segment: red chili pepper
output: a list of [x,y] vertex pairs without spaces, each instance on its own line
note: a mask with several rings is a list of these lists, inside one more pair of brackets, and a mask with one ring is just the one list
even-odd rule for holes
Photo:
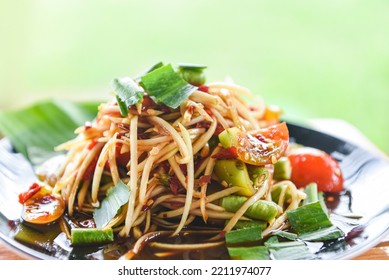
[[205,121],[200,122],[196,123],[196,128],[204,128],[208,129],[210,127],[210,123]]
[[108,172],[111,172],[111,169],[109,161],[106,161],[105,165],[104,166],[104,170]]
[[223,126],[222,125],[218,123],[215,131],[213,135],[216,136],[217,136],[225,130]]
[[23,204],[30,198],[35,194],[40,191],[41,187],[39,184],[35,183],[33,183],[29,188],[28,190],[24,192],[19,194],[19,203]]
[[200,177],[201,178],[195,180],[195,185],[198,186],[202,186],[210,183],[211,181],[211,176],[209,175],[204,175]]
[[82,178],[84,179],[82,180],[91,180],[93,178],[94,172],[96,168],[97,162],[97,156],[90,164],[85,171],[85,172]]
[[210,109],[206,108],[204,109],[208,115],[212,116],[213,114],[213,113]]
[[[207,121],[204,121],[196,123],[196,128],[204,128],[208,129],[210,127],[211,123]],[[223,126],[222,125],[218,123],[214,133],[213,135],[218,136],[219,134],[225,130]]]
[[147,211],[151,209],[154,203],[154,200],[153,199],[149,199],[146,203],[146,204],[143,205],[141,211]]
[[119,128],[123,130],[128,131],[130,130],[129,124],[119,123],[118,125],[118,129]]
[[91,142],[87,147],[88,150],[92,150],[95,146],[97,144],[97,140],[96,139],[92,139]]
[[172,209],[176,209],[180,208],[184,206],[184,203],[180,202],[170,202],[170,205]]
[[157,105],[149,96],[145,95],[143,97],[142,106],[142,110],[145,110],[156,106]]
[[208,93],[209,91],[209,86],[205,85],[202,85],[198,87],[198,90],[204,92]]
[[169,186],[173,194],[179,194],[184,188],[176,176],[174,175],[175,176],[171,176],[168,180]]

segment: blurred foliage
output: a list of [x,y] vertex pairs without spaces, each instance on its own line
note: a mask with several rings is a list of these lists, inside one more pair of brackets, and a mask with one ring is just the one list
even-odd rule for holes
[[265,98],[267,103],[279,105],[285,110],[285,117],[296,119],[311,118],[341,118],[354,125],[382,149],[389,153],[389,119],[386,115],[389,98],[389,1],[337,0],[317,1],[307,0],[285,1],[245,0],[236,1],[206,0],[189,1],[175,0],[111,1],[38,0],[34,1],[2,1],[0,5],[0,109],[16,108],[43,98],[62,97],[73,99],[105,99],[109,96],[110,84],[113,78],[123,76],[134,76],[156,62],[163,61],[175,64],[184,62],[208,65],[206,72],[209,81],[223,79],[227,76]]

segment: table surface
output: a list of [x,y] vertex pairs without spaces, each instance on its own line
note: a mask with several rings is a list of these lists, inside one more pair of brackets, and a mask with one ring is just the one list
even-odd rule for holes
[[[363,135],[353,126],[343,121],[334,119],[314,119],[307,122],[311,127],[340,138],[354,143],[358,145],[362,145],[373,152],[379,154],[380,156],[387,157],[387,156],[379,150]],[[389,233],[377,245],[354,258],[356,260],[389,260]],[[0,260],[22,260],[27,259],[27,257],[5,244],[0,243]]]

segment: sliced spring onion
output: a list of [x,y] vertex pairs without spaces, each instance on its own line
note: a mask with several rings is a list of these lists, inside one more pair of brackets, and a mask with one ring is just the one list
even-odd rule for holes
[[297,240],[298,236],[297,234],[285,231],[280,230],[272,233],[274,236],[277,236],[285,238],[293,241]]
[[[263,221],[253,220],[239,220],[235,225],[233,229],[240,229],[254,227],[258,227],[262,230],[266,228],[267,227],[267,223]],[[228,223],[228,221],[225,222]]]
[[313,183],[306,186],[305,191],[307,195],[304,205],[296,209],[287,212],[292,227],[298,234],[298,238],[307,241],[323,241],[336,239],[341,237],[345,234],[340,229],[333,225],[328,216],[328,211],[324,203],[323,197],[321,196],[321,192],[317,192],[317,185]]
[[319,201],[307,204],[293,210],[286,211],[292,228],[299,234],[311,233],[318,230],[328,227],[333,226],[327,215],[324,211]]
[[227,232],[225,237],[227,245],[237,244],[244,243],[254,242],[258,241],[262,239],[262,231],[261,227],[257,226],[255,227],[251,227],[239,229],[234,230]]
[[306,241],[324,241],[336,239],[341,237],[345,235],[344,234],[338,227],[334,226],[332,226],[312,232],[298,235],[299,239]]
[[110,228],[106,229],[86,228],[72,228],[71,231],[71,244],[75,246],[78,245],[89,245],[103,243],[112,242],[114,239],[113,230]]
[[134,80],[139,83],[140,82],[142,77],[147,74],[163,66],[164,65],[163,62],[159,62],[151,66],[145,71],[138,75]]
[[128,116],[128,107],[142,101],[144,93],[143,89],[136,84],[131,78],[126,77],[119,79],[114,79],[112,85],[114,90],[116,94],[116,97],[122,116]]
[[119,210],[124,204],[128,202],[129,197],[131,193],[128,186],[120,180],[109,192],[102,202],[100,207],[95,209],[93,215],[94,220],[97,228],[103,228],[110,222],[112,218],[114,218]]
[[313,259],[314,255],[310,251],[308,247],[304,242],[300,241],[291,241],[289,242],[277,242],[265,243],[265,244],[269,251],[273,259],[280,260],[288,260],[309,259]]
[[318,189],[318,187],[316,183],[310,183],[305,187],[304,191],[306,194],[306,198],[303,202],[304,205],[307,204],[319,201],[321,205],[324,212],[325,213],[326,213],[328,217],[329,213],[327,206],[326,206],[323,192],[319,192]]
[[141,77],[141,84],[142,86],[148,94],[150,96],[158,103],[162,103],[174,109],[181,105],[196,89],[198,88],[189,84],[176,73],[173,68],[170,64],[160,67],[153,71]]
[[142,76],[143,76],[163,66],[164,65],[163,62],[159,62],[155,64],[148,68],[150,69],[146,70]]
[[254,246],[250,247],[228,247],[228,252],[231,258],[231,259],[240,260],[269,260],[269,253],[267,247],[263,246]]
[[304,204],[308,204],[310,203],[317,202],[319,199],[318,195],[318,191],[317,184],[315,183],[310,183],[305,187],[306,199],[304,200]]
[[318,192],[318,199],[323,209],[323,210],[327,215],[328,217],[329,215],[329,211],[325,202],[325,200],[324,193],[322,192]]

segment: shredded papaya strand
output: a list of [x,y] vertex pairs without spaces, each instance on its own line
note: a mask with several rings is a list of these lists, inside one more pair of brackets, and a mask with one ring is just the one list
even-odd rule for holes
[[173,234],[173,236],[178,234],[184,226],[189,214],[192,199],[194,188],[194,165],[192,149],[192,144],[189,133],[183,125],[179,123],[179,126],[183,135],[184,142],[187,147],[187,151],[189,157],[187,165],[187,182],[186,197],[185,204],[180,222],[177,228]]
[[85,159],[82,163],[77,173],[76,178],[73,184],[68,191],[68,212],[71,217],[73,214],[74,203],[76,195],[77,190],[80,183],[86,170],[93,160],[101,150],[103,146],[103,143],[97,143],[87,155]]
[[138,116],[134,115],[131,119],[130,126],[130,178],[129,185],[131,193],[129,200],[127,204],[127,211],[125,221],[125,225],[119,234],[122,236],[127,236],[129,235],[132,224],[135,205],[136,200],[138,193],[138,187],[137,183],[138,179],[138,153],[137,149],[138,133]]

